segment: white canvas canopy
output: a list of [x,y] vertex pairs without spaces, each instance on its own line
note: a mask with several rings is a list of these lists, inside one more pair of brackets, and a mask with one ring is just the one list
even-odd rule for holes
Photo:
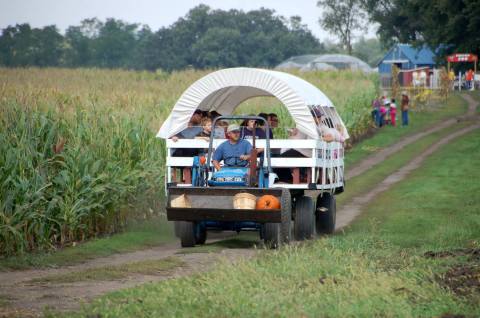
[[[319,106],[330,108],[335,112],[333,104],[329,98],[313,85],[302,79],[293,75],[281,72],[254,68],[231,68],[213,72],[198,80],[187,89],[176,103],[171,113],[165,121],[156,137],[169,138],[187,128],[190,119],[196,109],[207,111],[216,111],[224,115],[230,115],[239,104],[250,98],[262,96],[270,96],[275,97],[285,105],[295,122],[298,129],[313,139],[318,139],[319,135],[313,117],[310,112],[309,106]],[[346,131],[344,124],[339,118],[341,124]]]

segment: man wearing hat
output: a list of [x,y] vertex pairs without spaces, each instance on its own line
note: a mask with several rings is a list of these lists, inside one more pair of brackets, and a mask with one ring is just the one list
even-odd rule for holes
[[228,140],[224,142],[216,149],[212,159],[213,164],[217,170],[221,169],[220,163],[223,159],[225,166],[234,167],[244,167],[248,166],[250,155],[252,149],[252,145],[248,141],[244,139],[240,139],[240,127],[236,124],[230,124],[227,129],[227,136]]

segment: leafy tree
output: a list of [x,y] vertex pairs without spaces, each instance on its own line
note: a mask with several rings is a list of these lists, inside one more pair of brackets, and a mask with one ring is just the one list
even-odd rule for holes
[[37,28],[31,28],[29,24],[21,24],[13,27],[9,26],[3,30],[0,39],[0,62],[5,65],[10,66],[55,66],[61,63],[63,48],[63,38],[55,26],[47,26],[41,29]]
[[71,26],[67,28],[65,36],[66,47],[65,54],[65,64],[68,66],[79,67],[88,65],[91,58],[90,45],[90,39],[82,33],[81,28],[77,26]]
[[189,11],[187,15],[176,22],[169,28],[162,28],[153,35],[149,47],[155,52],[147,68],[152,69],[161,68],[166,70],[179,69],[191,66],[195,68],[241,66],[253,66],[272,67],[291,56],[300,54],[321,52],[323,47],[301,21],[300,17],[293,17],[289,20],[276,15],[273,10],[263,9],[246,12],[238,10],[212,10],[209,6],[201,5]]
[[108,18],[104,23],[96,18],[83,20],[80,25],[69,27],[63,37],[53,26],[32,30],[28,24],[5,28],[0,36],[0,63],[9,66],[17,66],[30,65],[47,66],[128,68],[154,70],[161,69],[168,71],[190,67],[205,68],[240,66],[249,66],[272,67],[293,55],[321,52],[325,49],[302,22],[300,17],[293,17],[289,19],[276,15],[274,10],[263,9],[246,12],[239,10],[213,10],[205,5],[199,5],[189,11],[187,15],[177,20],[172,26],[153,32],[148,27]]
[[239,55],[243,50],[241,44],[242,40],[242,36],[239,30],[222,28],[209,28],[201,38],[196,41],[192,48],[194,54],[192,55],[196,56],[195,65],[201,68],[222,67],[231,67],[239,64]]
[[8,66],[14,66],[14,56],[13,52],[17,33],[17,28],[15,27],[9,26],[2,30],[2,34],[0,37],[0,64]]
[[36,47],[35,54],[33,64],[34,65],[42,67],[49,66],[55,66],[60,65],[62,61],[63,51],[63,36],[59,33],[57,28],[53,25],[47,26],[41,29],[33,29],[33,39],[35,49]]
[[360,37],[357,41],[353,43],[353,55],[368,63],[371,66],[375,66],[383,57],[386,53],[387,50],[383,47],[379,39],[375,38],[366,39],[365,37]]
[[129,24],[120,20],[108,19],[105,23],[100,25],[98,35],[97,37],[93,39],[93,64],[100,67],[115,68],[127,66],[130,59],[132,58],[136,42],[136,32],[139,24]]
[[151,60],[155,58],[153,54],[154,53],[150,46],[153,37],[153,33],[148,25],[144,25],[136,35],[136,44],[133,51],[132,55],[132,59],[129,61],[130,67],[137,69],[150,69],[149,64]]
[[480,0],[453,0],[431,1],[399,0],[361,0],[363,6],[367,11],[371,20],[380,24],[379,33],[382,41],[387,44],[394,42],[412,43],[416,45],[427,44],[433,48],[440,48],[447,52],[451,51],[480,53],[480,36],[478,30],[480,30]]
[[82,21],[80,26],[71,26],[67,28],[65,36],[66,47],[65,54],[65,65],[68,66],[79,67],[84,66],[93,65],[93,39],[98,37],[102,24],[98,19],[95,18],[91,19],[86,19]]
[[352,44],[353,32],[356,30],[365,30],[366,28],[363,24],[366,14],[362,8],[359,0],[319,0],[316,6],[323,8],[324,12],[322,16],[319,20],[320,25],[333,34],[339,37],[347,52],[350,56],[352,53]]

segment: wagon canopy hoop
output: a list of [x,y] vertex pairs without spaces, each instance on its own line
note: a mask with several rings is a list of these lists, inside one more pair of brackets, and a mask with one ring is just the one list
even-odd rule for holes
[[[309,106],[320,106],[324,108],[330,108],[335,112],[334,106],[330,99],[319,89],[301,78],[287,73],[269,70],[252,68],[231,68],[213,72],[196,81],[184,92],[174,106],[170,114],[158,132],[157,137],[167,139],[188,127],[188,123],[195,110],[210,111],[216,111],[224,115],[230,115],[238,105],[251,98],[263,96],[276,97],[287,109],[294,120],[298,129],[312,139],[319,139],[317,128]],[[348,139],[348,134],[343,122],[339,117],[339,121]]]

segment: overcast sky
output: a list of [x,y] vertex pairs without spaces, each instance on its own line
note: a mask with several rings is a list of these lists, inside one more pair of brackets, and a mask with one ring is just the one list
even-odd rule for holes
[[[41,27],[54,24],[63,32],[69,25],[78,25],[82,19],[96,17],[102,20],[111,17],[133,23],[147,24],[155,31],[164,26],[168,26],[187,13],[193,7],[202,3],[208,5],[214,9],[240,9],[246,11],[263,7],[275,10],[278,14],[288,17],[295,15],[299,15],[312,32],[321,40],[328,39],[332,40],[336,38],[323,30],[318,23],[318,19],[321,15],[321,10],[316,5],[316,0],[205,0],[201,1],[193,0],[176,0],[170,1],[160,0],[24,0],[0,0],[0,28],[19,23],[28,23],[34,27]],[[375,37],[374,30],[369,30],[367,37]]]

